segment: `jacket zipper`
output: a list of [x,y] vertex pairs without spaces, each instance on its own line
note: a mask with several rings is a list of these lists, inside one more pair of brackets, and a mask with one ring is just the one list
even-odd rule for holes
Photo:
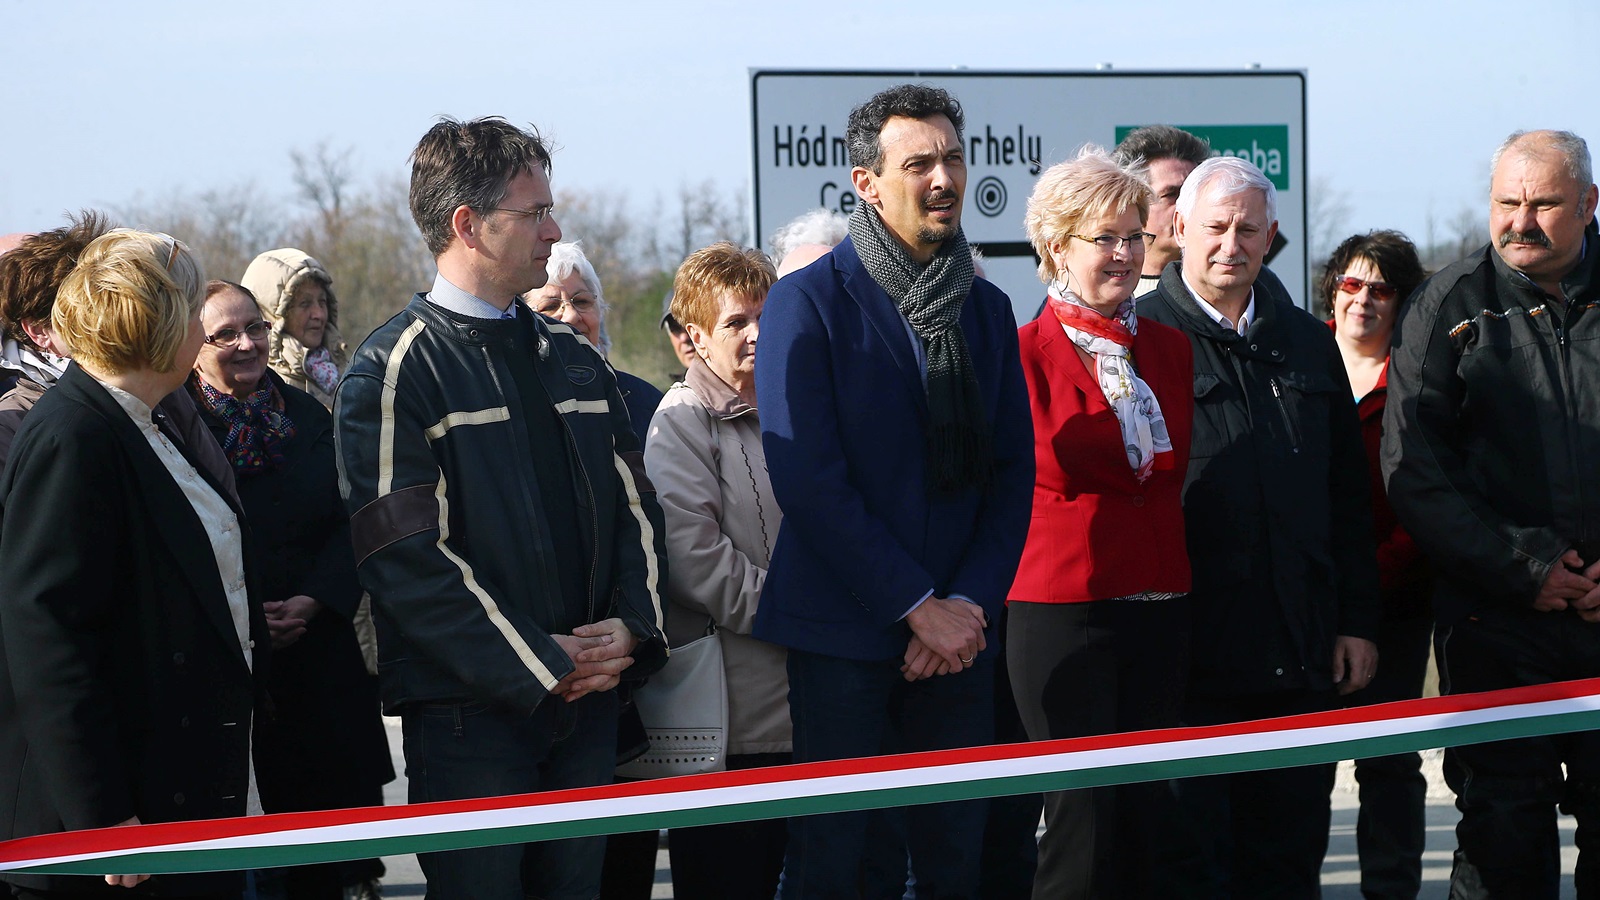
[[[512,402],[496,368],[493,356],[486,344],[481,349],[487,369],[503,404],[509,409]],[[536,550],[537,560],[543,583],[559,585],[559,579],[553,577],[547,567],[547,560],[543,552]],[[548,621],[553,625],[561,620],[557,606],[551,599],[547,592],[541,592],[546,594]],[[528,476],[525,470],[518,469],[522,473],[519,479],[525,503],[531,511],[534,507],[526,480]],[[537,524],[535,534],[537,539]]]
[[569,453],[583,482],[591,515],[591,566],[588,577],[587,590],[588,617],[585,624],[596,622],[595,616],[595,583],[598,565],[599,547],[600,539],[595,498],[590,480],[578,450],[575,437],[565,415],[557,412],[568,442]]
[[1270,387],[1291,442],[1291,453],[1296,454],[1300,453],[1300,435],[1290,415],[1278,377],[1274,376],[1269,379]]
[[[1562,320],[1558,318],[1552,305],[1546,301],[1557,342],[1557,361],[1569,427],[1567,427],[1569,464],[1576,480],[1576,487],[1579,492],[1578,504],[1581,540],[1592,541],[1595,537],[1590,531],[1587,497],[1582,496],[1584,481],[1580,464],[1581,450],[1575,429],[1569,426],[1577,421],[1576,400],[1573,394],[1567,336]],[[1595,560],[1585,560],[1585,564],[1592,564]],[[1568,309],[1577,300],[1569,301]]]

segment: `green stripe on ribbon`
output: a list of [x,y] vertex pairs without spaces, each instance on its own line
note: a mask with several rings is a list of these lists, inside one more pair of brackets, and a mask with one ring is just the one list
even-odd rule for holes
[[[893,787],[872,787],[883,775],[856,775],[867,786],[838,793],[807,793],[820,778],[788,779],[780,776],[767,783],[793,786],[795,796],[698,808],[605,815],[548,823],[472,826],[434,833],[330,840],[285,846],[241,846],[258,837],[227,838],[234,846],[197,848],[171,842],[140,852],[13,868],[17,872],[61,874],[166,874],[276,867],[617,833],[891,807],[1318,764],[1450,746],[1588,730],[1600,728],[1600,710],[1583,710],[1436,727],[1374,737],[1313,743],[1202,756],[1071,768],[1082,753],[1064,753],[1051,762],[1061,768],[1043,772]],[[1269,732],[1237,738],[1258,743],[1290,732]],[[393,827],[393,819],[348,827],[371,832],[377,827]],[[954,771],[987,764],[981,761],[950,765]],[[491,817],[502,810],[452,815]],[[676,795],[692,803],[695,791]]]

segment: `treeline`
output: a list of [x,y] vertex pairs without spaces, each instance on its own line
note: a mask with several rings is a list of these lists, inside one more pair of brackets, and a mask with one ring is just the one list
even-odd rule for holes
[[[122,224],[166,231],[189,243],[210,277],[239,280],[250,261],[260,252],[291,245],[319,259],[334,277],[342,332],[353,347],[431,283],[436,270],[409,213],[406,180],[401,174],[365,180],[355,178],[350,150],[334,151],[325,144],[291,154],[294,195],[280,198],[266,195],[250,181],[156,198],[140,196],[109,211]],[[602,191],[563,191],[557,180],[557,216],[566,240],[579,240],[600,277],[609,310],[606,321],[613,365],[665,388],[678,366],[658,326],[663,302],[679,262],[691,252],[719,239],[749,244],[744,190],[728,191],[713,182],[681,186],[671,198],[656,198],[642,210],[621,193]]]

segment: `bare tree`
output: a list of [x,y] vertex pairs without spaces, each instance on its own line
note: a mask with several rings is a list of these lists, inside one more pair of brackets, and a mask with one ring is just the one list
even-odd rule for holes
[[1331,179],[1325,176],[1318,176],[1309,183],[1307,207],[1308,249],[1313,272],[1320,270],[1339,243],[1348,235],[1349,221],[1353,210],[1348,193],[1334,187]]

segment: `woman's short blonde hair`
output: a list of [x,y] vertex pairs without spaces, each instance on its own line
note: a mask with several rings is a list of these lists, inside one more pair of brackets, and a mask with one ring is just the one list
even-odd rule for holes
[[165,234],[116,229],[96,239],[86,247],[59,290],[51,318],[53,328],[77,360],[107,374],[120,374],[147,367],[163,373],[192,364],[192,360],[176,360],[190,323],[203,305],[205,278],[198,263],[184,244]]
[[730,242],[721,241],[695,252],[686,259],[675,276],[670,312],[682,324],[694,324],[707,332],[715,327],[720,311],[720,296],[725,293],[746,294],[763,299],[776,280],[776,273],[772,261],[760,250],[740,247]]
[[1027,203],[1024,222],[1027,235],[1041,261],[1037,272],[1042,281],[1052,284],[1058,277],[1057,268],[1049,246],[1080,230],[1086,223],[1098,218],[1120,215],[1130,207],[1137,209],[1141,223],[1147,221],[1152,193],[1147,181],[1135,168],[1142,160],[1128,166],[1119,165],[1106,150],[1094,144],[1085,144],[1074,159],[1053,165],[1041,175]]

